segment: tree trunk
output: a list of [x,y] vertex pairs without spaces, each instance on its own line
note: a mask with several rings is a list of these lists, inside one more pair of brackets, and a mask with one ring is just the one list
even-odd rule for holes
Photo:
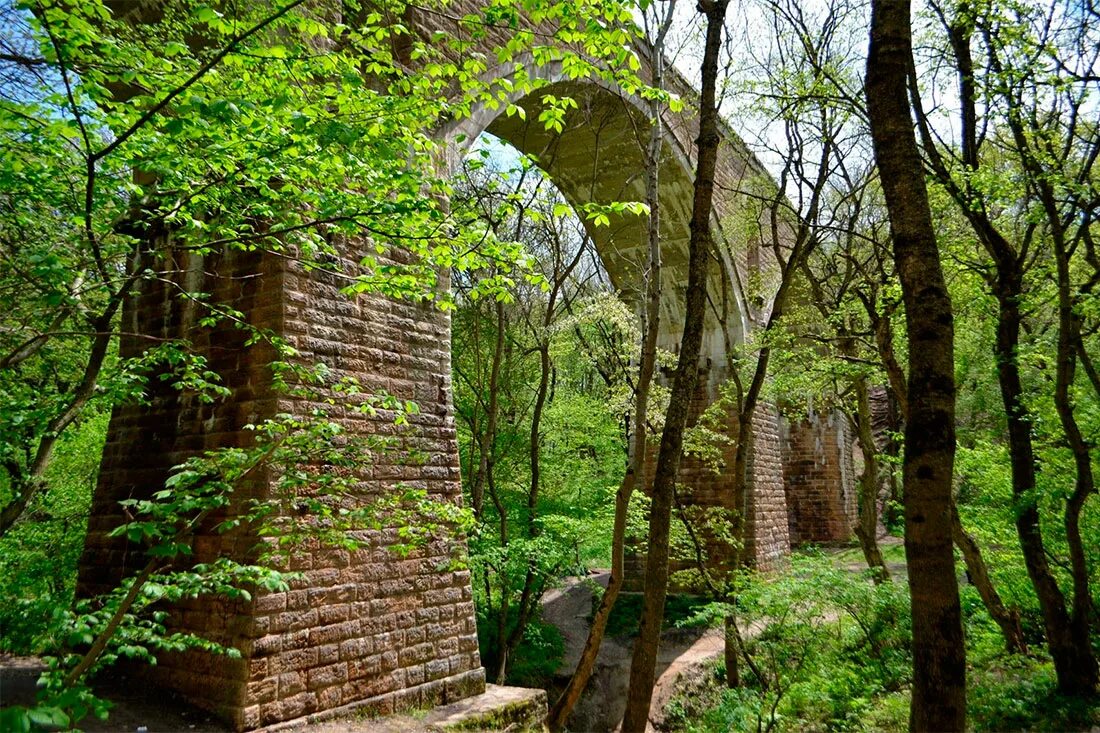
[[976,541],[964,530],[956,505],[952,501],[952,529],[954,541],[963,556],[969,578],[979,593],[985,607],[1000,628],[1005,640],[1007,650],[1011,653],[1026,654],[1028,650],[1023,634],[1018,609],[1005,607],[989,576],[987,566]]
[[499,409],[499,385],[504,347],[504,320],[503,303],[498,302],[495,310],[497,331],[496,331],[493,359],[490,369],[490,378],[484,432],[478,437],[479,451],[479,464],[472,491],[472,507],[475,517],[481,518],[484,499],[484,493],[490,471]]
[[[661,274],[659,172],[664,135],[660,104],[654,100],[651,107],[652,123],[646,153],[646,202],[650,210],[647,223],[648,263],[646,278],[646,298],[632,429],[625,473],[615,497],[612,544],[612,565],[608,585],[595,612],[578,664],[561,694],[552,706],[547,717],[547,726],[554,733],[562,730],[586,687],[595,667],[608,621],[625,579],[624,551],[629,505],[639,476],[643,474],[646,454],[648,397],[656,362],[658,328],[660,316]],[[663,81],[663,42],[671,23],[675,0],[670,0],[664,19],[650,48],[650,62],[653,86],[661,88]]]
[[1014,258],[998,258],[998,274],[995,292],[999,306],[996,345],[998,379],[1007,421],[1013,494],[1016,510],[1015,523],[1026,568],[1039,602],[1048,648],[1053,659],[1060,690],[1064,692],[1089,688],[1088,684],[1077,679],[1085,665],[1081,658],[1089,647],[1087,631],[1084,645],[1076,644],[1064,597],[1049,565],[1042,534],[1036,488],[1036,464],[1033,446],[1031,416],[1025,402],[1018,357],[1021,316],[1019,305],[1022,289],[1022,274],[1018,269],[1018,260]]
[[856,377],[854,386],[857,398],[856,411],[851,417],[856,430],[857,439],[864,456],[864,468],[860,480],[859,506],[858,506],[859,518],[855,531],[869,568],[874,571],[874,582],[879,583],[889,580],[890,576],[877,541],[878,525],[879,463],[872,430],[869,391],[866,376]]
[[724,620],[724,645],[723,650],[726,673],[726,684],[728,689],[735,689],[741,687],[741,679],[739,661],[740,651],[736,631],[736,618],[728,615]]
[[[580,246],[571,260],[561,269],[562,259],[559,252],[554,255],[555,271],[552,276],[552,284],[540,330],[534,335],[539,341],[538,348],[540,367],[540,376],[533,410],[529,435],[529,459],[530,479],[528,491],[526,524],[528,538],[536,538],[539,534],[538,519],[538,503],[541,487],[541,427],[546,405],[550,396],[551,375],[553,367],[550,351],[549,333],[557,311],[558,299],[562,297],[568,279],[580,262],[585,250]],[[528,624],[534,615],[545,589],[545,582],[539,582],[544,576],[538,572],[536,558],[529,557],[518,608],[516,624],[511,628],[501,652],[501,657],[506,660],[522,641]],[[504,684],[503,673],[498,682]],[[519,233],[517,224],[517,241]]]
[[666,415],[653,483],[644,595],[639,634],[633,652],[627,706],[622,728],[625,733],[643,733],[648,721],[668,580],[669,536],[673,490],[678,474],[689,408],[697,385],[707,294],[707,272],[711,249],[711,219],[717,150],[720,141],[716,103],[716,85],[723,26],[728,0],[700,0],[699,8],[706,16],[707,26],[703,60],[696,173],[690,232],[688,278],[685,307],[685,320],[678,362]]
[[1092,651],[1090,632],[1092,602],[1088,568],[1080,530],[1080,516],[1086,501],[1096,490],[1089,447],[1076,420],[1071,392],[1077,365],[1076,344],[1080,342],[1081,321],[1071,290],[1069,258],[1061,232],[1055,232],[1054,245],[1057,268],[1059,328],[1058,333],[1057,368],[1054,402],[1065,437],[1074,459],[1075,473],[1074,489],[1065,503],[1064,518],[1073,590],[1072,612],[1067,630],[1070,637],[1064,668],[1058,670],[1059,688],[1063,693],[1089,697],[1096,692],[1098,681],[1097,661]]
[[966,706],[965,652],[953,551],[950,508],[955,446],[955,398],[952,308],[941,266],[907,95],[907,81],[913,63],[909,0],[873,0],[866,84],[869,117],[876,162],[879,168],[894,241],[894,256],[905,302],[910,353],[907,389],[909,404],[903,470],[905,502],[905,542],[912,612],[914,667],[910,720],[910,731],[964,731]]
[[[495,308],[496,324],[496,339],[490,377],[489,394],[485,431],[480,440],[480,462],[477,485],[488,488],[492,502],[499,515],[499,534],[502,551],[506,554],[509,539],[507,510],[497,490],[494,473],[495,467],[495,443],[499,409],[499,379],[504,356],[505,331],[506,323],[503,303],[498,301]],[[507,660],[506,627],[510,604],[510,593],[506,559],[502,559],[497,575],[500,592],[499,615],[497,621],[497,635],[498,663],[496,673],[497,683],[502,685],[506,674]]]

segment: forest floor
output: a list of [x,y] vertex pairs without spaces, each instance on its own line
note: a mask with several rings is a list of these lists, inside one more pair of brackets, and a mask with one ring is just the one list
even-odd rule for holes
[[[907,577],[903,539],[889,534],[879,535],[878,543],[888,570],[891,575],[902,578]],[[860,546],[836,548],[826,548],[825,552],[831,555],[835,564],[839,567],[857,573],[862,572],[868,568]]]
[[[580,730],[614,730],[625,708],[633,636],[614,633],[615,615],[620,615],[620,607],[631,607],[631,594],[622,594],[602,645],[594,676],[570,723]],[[683,683],[713,666],[724,650],[724,634],[721,628],[665,628],[658,657],[657,678],[654,688],[648,730],[655,731],[663,724],[667,707]],[[563,586],[547,593],[543,600],[543,620],[554,625],[562,634],[565,650],[558,672],[559,678],[566,679],[576,667],[586,640],[595,603],[593,595],[597,587],[606,588],[609,578],[608,571],[595,570],[585,577],[568,579]],[[903,539],[885,534],[879,537],[879,544],[889,571],[895,578],[906,578]],[[856,573],[864,572],[866,565],[861,549],[857,547],[824,548],[837,567]],[[740,629],[744,637],[750,638],[761,630],[758,625]],[[690,610],[690,602],[683,603],[685,596],[669,596],[670,607],[679,599],[681,608]],[[677,611],[666,607],[666,615],[674,621]]]
[[[80,727],[89,733],[124,731],[144,733],[222,733],[229,730],[212,715],[192,706],[178,696],[142,682],[140,672],[114,673],[108,675],[97,688],[98,694],[114,703],[108,721],[84,720]],[[664,711],[681,680],[712,664],[723,652],[723,635],[721,629],[668,627],[663,633],[653,699],[650,730],[662,722]],[[628,684],[632,634],[611,628],[601,648],[598,671],[578,709],[579,719],[589,722],[583,729],[611,730],[622,716]],[[561,631],[565,649],[559,668],[559,679],[568,677],[576,665],[587,636],[596,588],[607,586],[608,573],[595,570],[586,577],[569,579],[562,587],[549,591],[543,601],[543,618]],[[0,703],[5,704],[33,704],[37,679],[45,667],[39,658],[0,655]],[[408,730],[416,718],[401,716],[390,721],[348,720],[338,722],[336,729],[366,733],[387,733],[392,730]],[[889,537],[880,539],[890,572],[904,578],[904,557],[900,539]],[[838,566],[857,572],[866,567],[858,547],[829,550]],[[623,594],[624,607],[630,606],[629,595]],[[742,629],[743,634],[751,635],[755,629]]]

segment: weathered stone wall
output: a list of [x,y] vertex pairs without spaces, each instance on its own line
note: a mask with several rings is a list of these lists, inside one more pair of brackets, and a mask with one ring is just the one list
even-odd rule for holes
[[846,420],[838,411],[825,414],[811,414],[801,419],[783,419],[781,434],[790,540],[792,544],[811,543],[843,543],[851,538],[854,526],[858,519],[858,500],[853,474],[851,433]]
[[[359,535],[369,546],[352,551],[326,550],[302,559],[306,580],[290,591],[258,599],[255,620],[257,637],[252,650],[252,673],[266,675],[249,683],[245,725],[264,724],[369,701],[377,712],[452,701],[484,690],[484,675],[479,658],[470,573],[450,567],[465,548],[461,538],[442,536],[402,558],[389,549],[398,542],[396,529]],[[432,303],[412,303],[376,296],[349,297],[339,291],[348,282],[335,273],[306,273],[296,267],[285,274],[284,335],[308,363],[326,363],[337,377],[355,377],[371,393],[383,392],[420,405],[407,428],[397,429],[387,411],[372,415],[349,409],[338,416],[348,433],[392,437],[392,444],[362,469],[362,492],[366,499],[407,488],[425,490],[434,500],[461,503],[461,488],[450,389],[450,318]],[[303,414],[325,406],[304,400],[280,401],[279,409]],[[354,274],[353,256],[345,261],[345,274]],[[414,451],[428,457],[424,462],[409,460]]]
[[788,508],[785,492],[787,477],[782,461],[779,416],[777,410],[772,405],[760,404],[754,414],[752,423],[754,434],[752,461],[750,468],[752,479],[752,487],[748,500],[751,530],[745,540],[747,553],[756,567],[760,569],[774,569],[782,565],[790,552],[791,540],[789,535]]
[[[727,413],[719,417],[709,428],[725,437],[726,441],[718,444],[718,455],[703,459],[691,454],[683,456],[678,476],[677,500],[686,507],[703,508],[708,511],[719,510],[714,516],[704,516],[689,508],[695,539],[700,545],[704,559],[711,565],[726,565],[738,560],[743,564],[762,570],[770,570],[781,567],[790,550],[781,458],[778,413],[767,405],[758,407],[752,419],[753,445],[749,458],[747,495],[743,499],[735,494],[733,473],[738,432],[736,417]],[[702,415],[715,402],[718,387],[724,379],[724,368],[700,368],[699,382],[689,411],[689,429],[697,425]],[[645,540],[645,536],[630,538],[626,559],[626,589],[635,592],[644,590]],[[725,539],[732,521],[743,513],[746,518],[744,529],[744,548],[740,553]],[[696,570],[698,563],[693,550],[686,555],[672,558],[670,572]],[[648,446],[644,492],[650,489],[657,456],[656,442]],[[673,584],[694,590],[673,578]]]
[[[164,655],[151,673],[156,681],[171,687],[244,729],[343,707],[367,705],[380,712],[458,699],[483,690],[469,571],[450,569],[462,538],[441,537],[403,558],[387,549],[397,542],[396,530],[360,534],[365,546],[353,551],[319,548],[296,559],[291,568],[306,575],[285,593],[261,594],[245,605],[206,600],[183,605],[173,614],[179,627],[242,649],[240,661],[200,654]],[[187,255],[180,276],[188,286],[247,313],[251,323],[285,337],[306,360],[326,363],[339,376],[357,377],[366,389],[417,401],[421,410],[404,430],[395,429],[391,415],[343,411],[335,415],[351,433],[393,436],[393,445],[361,471],[362,500],[403,487],[424,489],[440,501],[459,502],[461,496],[455,431],[450,401],[449,318],[433,306],[366,296],[351,298],[340,293],[341,277],[328,273],[306,273],[273,256],[231,254],[218,260]],[[278,413],[305,414],[322,405],[302,399],[276,398],[271,389],[271,348],[244,346],[245,333],[228,324],[209,330],[195,326],[200,308],[178,299],[175,287],[153,282],[126,309],[134,333],[191,338],[232,392],[232,398],[211,407],[153,382],[156,393],[150,406],[121,408],[113,415],[80,573],[81,594],[104,591],[144,561],[137,549],[106,534],[122,520],[118,499],[149,494],[161,486],[171,466],[204,449],[242,445],[249,435],[242,427]],[[194,541],[196,561],[224,555],[245,559],[257,540],[247,535],[221,536],[201,531]],[[143,340],[130,337],[123,345],[124,355],[139,353]],[[407,460],[414,449],[430,457],[424,463]],[[261,481],[248,493],[262,497],[266,488]]]
[[[226,322],[212,329],[200,329],[196,323],[204,313],[198,303],[180,297],[181,289],[210,293],[213,298],[247,313],[250,322],[257,327],[278,329],[281,322],[282,274],[277,262],[237,251],[220,258],[205,258],[194,253],[174,252],[162,268],[176,281],[144,280],[138,295],[125,304],[120,352],[123,357],[138,356],[155,339],[191,338],[233,394],[233,399],[212,405],[200,402],[194,395],[180,393],[154,376],[149,382],[150,404],[117,408],[112,417],[91,510],[85,550],[79,564],[78,595],[105,592],[146,563],[143,551],[123,539],[110,539],[107,534],[126,519],[118,502],[128,498],[145,498],[163,486],[171,467],[204,450],[241,445],[248,438],[241,428],[275,414],[276,404],[270,388],[269,364],[275,354],[263,344],[245,348],[246,333]],[[212,709],[230,716],[241,707],[243,686],[250,675],[248,659],[218,659],[163,655],[158,665],[149,670],[154,680],[170,685]],[[252,604],[218,602],[183,604],[173,616],[178,626],[224,644],[246,648],[252,636]],[[222,555],[246,558],[254,542],[242,534],[216,535],[201,527],[194,542],[195,561],[206,562]],[[263,479],[249,489],[263,493]]]

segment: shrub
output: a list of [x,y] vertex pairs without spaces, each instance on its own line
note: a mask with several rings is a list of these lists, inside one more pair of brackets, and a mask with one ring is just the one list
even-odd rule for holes
[[22,654],[40,653],[47,645],[48,631],[72,603],[75,586],[76,566],[82,551],[92,493],[96,479],[108,420],[107,413],[95,416],[64,435],[58,445],[55,458],[47,474],[48,491],[41,492],[20,521],[0,541],[0,651]]

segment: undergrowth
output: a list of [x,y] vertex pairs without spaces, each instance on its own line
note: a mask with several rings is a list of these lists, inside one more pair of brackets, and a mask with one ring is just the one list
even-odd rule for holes
[[[747,630],[746,646],[756,670],[741,662],[742,687],[729,690],[723,661],[685,686],[666,708],[664,730],[687,733],[738,732],[766,733],[887,732],[907,730],[910,705],[909,598],[903,579],[877,586],[866,575],[839,569],[835,559],[820,554],[794,555],[790,570],[778,575],[749,577],[738,601],[740,627]],[[971,586],[962,587],[968,650],[968,729],[978,733],[1001,731],[1087,731],[1100,724],[1100,701],[1089,702],[1057,695],[1053,666],[1040,645],[1033,646],[1029,656],[1010,655]]]

